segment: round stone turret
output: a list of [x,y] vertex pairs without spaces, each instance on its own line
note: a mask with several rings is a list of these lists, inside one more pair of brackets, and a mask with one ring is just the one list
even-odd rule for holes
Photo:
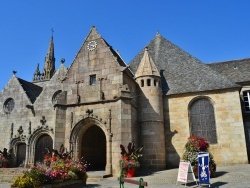
[[139,65],[135,75],[135,79],[139,86],[139,98],[138,102],[139,108],[139,122],[141,130],[140,139],[141,143],[144,147],[143,152],[142,162],[141,166],[145,169],[153,169],[158,170],[165,169],[166,167],[165,143],[163,115],[163,100],[161,84],[161,77],[159,72],[153,60],[149,57],[148,49],[146,48],[142,59]]

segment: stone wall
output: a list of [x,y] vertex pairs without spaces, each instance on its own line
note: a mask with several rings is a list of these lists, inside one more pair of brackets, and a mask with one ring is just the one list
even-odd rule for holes
[[178,166],[179,160],[175,159],[181,159],[184,151],[184,147],[190,134],[189,127],[189,116],[188,107],[191,101],[197,97],[208,97],[211,101],[214,107],[218,144],[212,144],[210,149],[212,153],[217,164],[222,165],[229,165],[234,164],[247,163],[247,158],[245,137],[240,104],[239,93],[237,90],[225,90],[223,91],[215,91],[198,93],[186,95],[172,96],[166,97],[164,101],[164,109],[165,125],[167,145],[166,149],[167,155],[167,167],[174,167]]

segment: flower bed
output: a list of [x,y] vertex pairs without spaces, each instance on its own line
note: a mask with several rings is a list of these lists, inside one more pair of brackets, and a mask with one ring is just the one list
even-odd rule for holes
[[40,187],[41,185],[48,184],[53,187],[53,185],[60,183],[72,182],[72,180],[81,180],[82,184],[86,184],[87,177],[87,173],[86,172],[87,166],[86,162],[84,162],[80,160],[75,161],[70,158],[69,155],[56,153],[52,155],[49,151],[44,157],[44,165],[34,166],[25,171],[24,174],[18,177],[14,180],[13,187],[25,188]]

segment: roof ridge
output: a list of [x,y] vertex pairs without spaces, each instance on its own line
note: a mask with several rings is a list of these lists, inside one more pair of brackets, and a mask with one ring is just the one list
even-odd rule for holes
[[224,61],[212,62],[205,63],[209,65],[214,64],[228,63],[230,62],[241,61],[250,60],[250,56],[249,58],[244,58],[229,60]]

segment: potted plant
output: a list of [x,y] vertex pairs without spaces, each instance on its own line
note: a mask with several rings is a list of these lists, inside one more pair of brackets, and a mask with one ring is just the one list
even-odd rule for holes
[[197,161],[198,156],[198,152],[208,152],[209,154],[210,161],[209,164],[210,175],[211,177],[215,176],[216,168],[216,164],[213,158],[213,156],[209,150],[209,142],[204,138],[197,136],[190,136],[188,139],[187,143],[185,145],[185,151],[182,157],[182,158],[184,161],[188,161],[190,162],[194,172],[195,176],[198,177],[198,159]]
[[2,152],[0,149],[0,167],[4,168],[8,168],[10,166],[11,156],[11,155],[5,147]]
[[126,149],[122,144],[120,145],[121,153],[121,157],[120,164],[121,174],[127,177],[133,177],[135,173],[135,169],[140,166],[138,159],[143,156],[142,155],[141,153],[143,148],[142,146],[137,148],[135,146],[134,142],[129,142],[128,146],[127,147],[127,151]]

